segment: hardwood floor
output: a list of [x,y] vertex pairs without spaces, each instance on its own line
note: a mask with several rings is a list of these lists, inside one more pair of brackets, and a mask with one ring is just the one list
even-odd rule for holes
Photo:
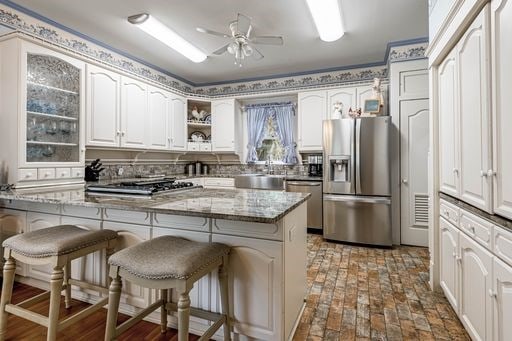
[[[325,242],[319,235],[308,235],[308,294],[306,308],[295,335],[294,340],[437,340],[469,340],[469,337],[445,297],[441,294],[431,292],[428,288],[428,250],[424,248],[408,247],[399,247],[391,249],[372,248]],[[103,340],[106,316],[106,310],[101,310],[57,334],[59,339],[68,341],[85,340],[89,341]],[[7,340],[46,340],[46,329],[36,324],[10,315],[8,323]],[[122,335],[118,340],[177,340],[177,331],[169,329],[166,334],[160,334],[159,326],[150,322],[142,321]],[[42,291],[16,282],[13,297],[13,303],[19,302]],[[61,304],[61,319],[89,305],[74,299],[72,309],[65,310],[63,298]],[[48,301],[33,306],[32,310],[44,314],[48,314]],[[118,322],[124,321],[129,317],[121,314]],[[190,340],[198,340],[197,336],[191,335]]]

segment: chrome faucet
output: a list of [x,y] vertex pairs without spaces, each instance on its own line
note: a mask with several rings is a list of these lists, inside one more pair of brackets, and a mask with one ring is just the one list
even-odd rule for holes
[[266,161],[265,166],[267,170],[267,174],[271,174],[270,175],[274,174],[273,164],[271,159],[270,155],[269,155]]

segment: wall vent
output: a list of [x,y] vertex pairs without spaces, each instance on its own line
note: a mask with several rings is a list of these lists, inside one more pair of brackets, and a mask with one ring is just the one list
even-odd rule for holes
[[428,218],[429,206],[428,195],[424,194],[415,194],[414,197],[414,210],[415,224],[420,225],[428,226]]

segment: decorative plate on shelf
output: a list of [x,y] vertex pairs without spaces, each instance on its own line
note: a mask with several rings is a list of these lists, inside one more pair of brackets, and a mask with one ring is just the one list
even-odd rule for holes
[[202,121],[203,121],[203,123],[207,124],[211,124],[211,113],[210,115],[209,113],[205,115]]
[[195,131],[191,133],[189,139],[194,142],[199,142],[204,141],[206,140],[206,136],[203,132],[199,131]]
[[206,137],[206,141],[211,141],[211,135],[209,135]]

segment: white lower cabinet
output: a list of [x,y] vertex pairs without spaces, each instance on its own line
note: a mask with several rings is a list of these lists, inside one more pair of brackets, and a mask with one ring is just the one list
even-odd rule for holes
[[444,218],[440,218],[440,246],[439,250],[440,256],[440,284],[448,300],[451,304],[455,311],[458,311],[459,306],[458,293],[458,286],[459,282],[458,275],[458,267],[457,260],[458,256],[459,232],[454,226],[447,222]]
[[460,301],[460,319],[473,340],[492,340],[492,303],[490,294],[492,291],[492,268],[493,258],[492,254],[479,244],[463,233],[460,233],[460,266],[461,270]]
[[[6,239],[17,234],[25,232],[26,228],[26,211],[22,211],[9,209],[0,208],[0,260],[3,262],[4,249],[1,244]],[[26,275],[26,266],[18,261],[16,267],[16,273],[20,275]]]
[[503,262],[495,257],[493,265],[493,291],[491,294],[493,301],[493,319],[494,323],[493,330],[493,336],[492,340],[499,341],[503,341],[510,340],[512,333],[512,325],[510,322],[512,319],[512,267]]

